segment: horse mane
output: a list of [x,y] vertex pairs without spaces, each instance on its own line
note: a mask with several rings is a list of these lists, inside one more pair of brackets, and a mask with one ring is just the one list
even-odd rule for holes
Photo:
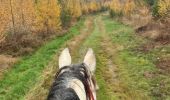
[[[91,97],[91,93],[92,94],[90,89],[90,85],[89,85],[88,81],[90,77],[88,70],[85,64],[83,63],[74,65],[68,66],[66,66],[60,69],[56,75],[55,74],[55,79],[53,84],[50,90],[49,94],[47,98],[47,100],[80,100],[79,98],[73,89],[69,88],[67,88],[67,84],[70,79],[75,79],[73,78],[80,80],[83,84],[85,88],[86,94],[87,97]],[[65,72],[62,72],[63,71]]]

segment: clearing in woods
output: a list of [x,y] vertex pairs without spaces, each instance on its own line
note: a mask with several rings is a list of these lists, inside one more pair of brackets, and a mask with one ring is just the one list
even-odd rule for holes
[[[69,33],[61,37],[59,37],[41,47],[35,54],[31,56],[25,57],[20,61],[12,68],[4,74],[4,77],[0,81],[0,100],[45,100],[49,89],[52,82],[57,71],[58,61],[58,57],[61,50],[66,47],[70,47],[73,63],[81,62],[88,48],[93,48],[95,52],[97,59],[97,63],[96,78],[100,89],[97,92],[97,99],[100,100],[157,100],[170,99],[169,95],[170,91],[168,89],[170,81],[169,76],[158,75],[154,76],[150,74],[150,77],[146,76],[145,73],[153,73],[157,71],[157,70],[151,58],[151,55],[142,54],[141,52],[136,51],[136,47],[147,41],[147,40],[134,34],[134,30],[130,27],[117,22],[111,19],[105,14],[99,14],[87,16],[79,21],[77,24],[70,29]],[[166,80],[166,83],[162,84],[165,86],[159,86],[160,84],[160,80]],[[164,87],[164,91],[160,88]]]

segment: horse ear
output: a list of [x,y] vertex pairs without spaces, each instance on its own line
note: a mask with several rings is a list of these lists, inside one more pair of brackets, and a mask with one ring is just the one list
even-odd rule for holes
[[93,51],[93,49],[89,48],[86,54],[84,59],[84,63],[88,66],[91,72],[94,73],[96,68],[96,59],[95,55]]
[[65,66],[69,66],[71,63],[71,57],[69,51],[68,47],[67,49],[66,47],[62,52],[59,57],[59,68],[61,68]]

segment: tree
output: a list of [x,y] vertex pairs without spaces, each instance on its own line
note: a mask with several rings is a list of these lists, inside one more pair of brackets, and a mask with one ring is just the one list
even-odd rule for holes
[[122,8],[121,4],[119,0],[112,0],[112,2],[110,6],[110,15],[113,17],[121,14],[122,12]]
[[129,15],[134,11],[135,7],[135,5],[134,0],[126,0],[125,5],[123,7],[123,14],[127,16],[131,16]]
[[46,34],[49,34],[51,32],[53,33],[60,29],[61,29],[60,13],[60,6],[56,0],[41,0],[43,1],[39,1],[37,5],[37,26],[40,31],[45,31]]
[[12,22],[13,32],[11,33],[15,34],[15,22],[13,10],[12,0],[9,0],[10,4],[10,10]]
[[71,14],[72,18],[75,19],[79,18],[82,14],[81,7],[80,0],[66,0],[68,1],[66,5],[66,6],[68,10]]
[[0,2],[0,33],[1,37],[5,35],[6,31],[9,30],[10,26],[9,28],[10,24],[8,23],[10,23],[10,19],[9,15],[10,17],[9,8],[8,9],[9,5],[8,7],[9,3],[10,2],[3,0],[1,1]]
[[169,15],[170,11],[170,0],[158,0],[157,4],[154,6],[157,6],[157,12],[158,16],[163,17],[169,16],[170,14]]

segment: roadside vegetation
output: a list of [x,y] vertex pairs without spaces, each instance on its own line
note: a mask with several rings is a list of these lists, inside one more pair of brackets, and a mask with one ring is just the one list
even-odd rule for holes
[[137,33],[138,33],[143,36],[153,39],[154,41],[161,42],[165,42],[162,44],[169,44],[170,37],[169,32],[170,28],[168,27],[170,24],[170,1],[168,0],[128,0],[124,1],[118,0],[113,0],[110,4],[110,8],[109,6],[110,12],[110,16],[116,19],[117,19],[127,25],[133,26]]
[[[119,87],[116,89],[116,93],[115,94],[119,97],[126,99],[131,99],[129,100],[136,98],[139,100],[144,100],[142,99],[149,100],[155,100],[159,99],[164,100],[168,100],[169,98],[170,91],[169,90],[169,82],[170,82],[169,78],[169,74],[162,72],[164,70],[160,70],[155,64],[155,63],[161,54],[161,56],[168,54],[168,50],[167,46],[159,48],[156,48],[151,51],[147,52],[147,53],[142,51],[140,46],[145,44],[145,43],[149,42],[149,40],[143,37],[138,36],[129,26],[125,26],[119,23],[114,21],[108,20],[107,16],[106,18],[104,18],[106,24],[106,28],[109,33],[110,33],[110,37],[112,37],[112,41],[115,45],[119,45],[122,49],[118,52],[114,58],[114,62],[118,67],[118,79],[120,79]],[[165,50],[164,53],[160,51]],[[169,69],[165,69],[166,71]],[[111,27],[115,26],[114,27],[114,28]]]
[[95,0],[91,0],[90,2],[85,0],[42,0],[44,1],[38,0],[29,0],[25,1],[21,0],[16,1],[14,0],[1,0],[0,3],[0,25],[1,23],[0,32],[0,52],[2,53],[11,55],[16,56],[20,56],[25,55],[32,52],[46,41],[49,40],[54,37],[57,36],[63,35],[68,29],[71,26],[79,20],[81,16],[92,13],[99,12],[106,8],[107,1],[102,1],[98,2]]
[[[108,21],[106,24],[106,28],[111,31],[115,31],[117,32],[112,32],[110,36],[112,37],[113,43],[115,43],[122,46],[123,49],[119,51],[118,55],[115,58],[115,62],[118,66],[119,79],[123,81],[121,84],[124,91],[126,91],[124,96],[121,98],[129,99],[136,98],[140,100],[146,99],[147,100],[166,100],[170,99],[169,95],[170,95],[169,87],[170,87],[169,83],[170,81],[168,78],[170,76],[169,71],[169,65],[170,57],[169,53],[170,47],[169,49],[170,37],[169,30],[168,26],[170,25],[169,18],[170,11],[169,0],[147,0],[143,1],[135,0],[131,0],[124,2],[117,0],[113,0],[110,6],[110,16],[115,19],[120,23],[118,23],[114,21]],[[124,29],[120,22],[128,26]],[[123,94],[118,92],[118,96]],[[131,27],[135,28],[135,32]],[[105,18],[106,21],[109,18]],[[119,29],[120,26],[120,31]]]
[[56,37],[55,39],[48,43],[47,43],[34,53],[32,55],[24,57],[16,64],[9,70],[6,72],[5,73],[3,77],[0,81],[0,99],[3,100],[7,100],[14,99],[18,100],[23,98],[23,97],[28,91],[36,82],[39,75],[41,75],[43,69],[46,67],[50,60],[52,60],[53,57],[59,49],[66,41],[79,34],[80,34],[80,29],[83,27],[84,19],[81,19],[76,25],[71,28],[69,32],[64,35],[60,37]]

